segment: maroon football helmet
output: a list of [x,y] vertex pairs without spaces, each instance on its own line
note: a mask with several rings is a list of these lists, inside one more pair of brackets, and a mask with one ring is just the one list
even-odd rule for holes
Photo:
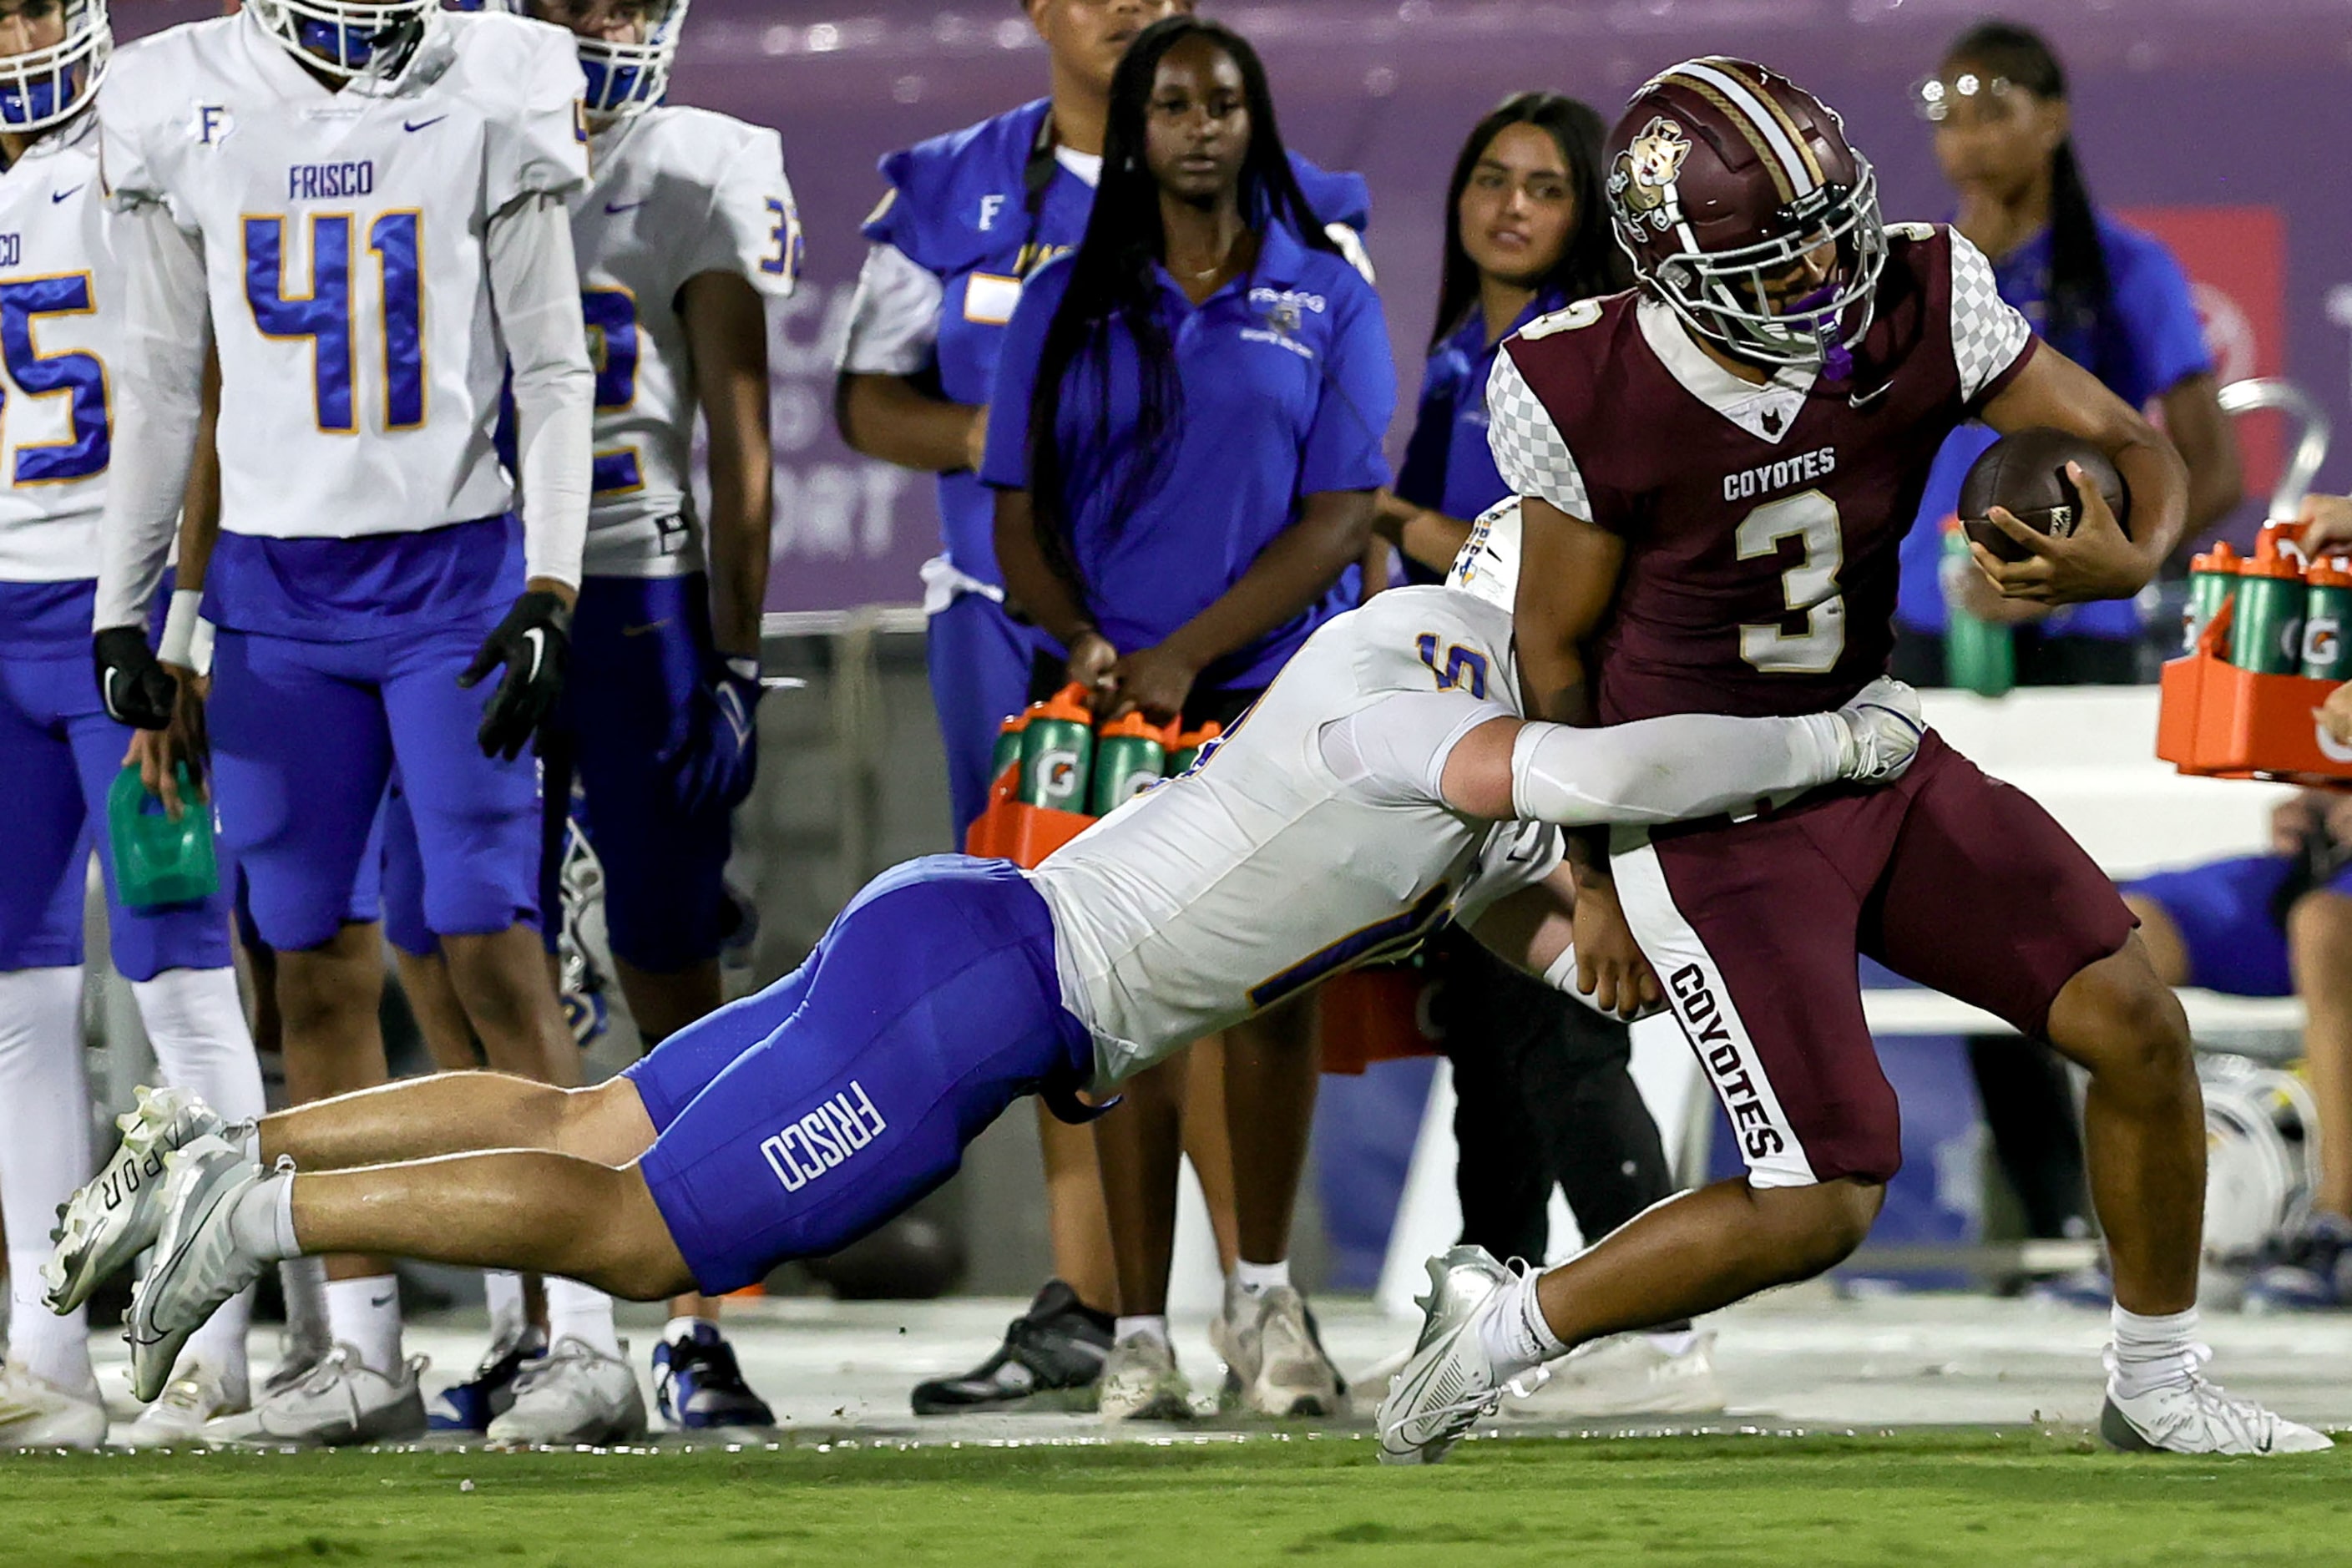
[[[1650,80],[1634,95],[1609,142],[1607,184],[1614,231],[1642,283],[1696,331],[1742,358],[1771,364],[1823,364],[1833,380],[1848,374],[1850,352],[1870,325],[1874,292],[1886,255],[1872,165],[1847,142],[1838,115],[1789,79],[1750,62],[1706,57],[1678,64]],[[1803,259],[1831,246],[1837,262],[1821,286],[1791,299],[1785,281]]]

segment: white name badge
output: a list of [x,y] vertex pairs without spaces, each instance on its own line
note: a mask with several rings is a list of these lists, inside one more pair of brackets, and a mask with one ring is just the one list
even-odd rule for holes
[[964,311],[966,321],[982,324],[1003,325],[1010,321],[1021,297],[1022,282],[1016,278],[974,272],[968,279]]

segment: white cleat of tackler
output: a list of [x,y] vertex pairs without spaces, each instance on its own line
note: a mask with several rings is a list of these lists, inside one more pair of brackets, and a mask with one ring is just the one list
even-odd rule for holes
[[116,1119],[122,1141],[97,1174],[61,1206],[52,1255],[42,1268],[47,1301],[53,1310],[63,1314],[83,1304],[98,1287],[153,1244],[163,1221],[164,1156],[203,1136],[226,1131],[222,1119],[189,1089],[158,1089],[138,1088],[135,1109]]
[[125,1336],[131,1347],[133,1392],[143,1404],[161,1395],[187,1340],[225,1302],[259,1277],[266,1266],[239,1248],[229,1219],[236,1200],[263,1177],[258,1166],[217,1136],[205,1135],[164,1156],[163,1217],[149,1271],[135,1288]]
[[1381,1462],[1394,1464],[1438,1463],[1479,1420],[1495,1414],[1506,1394],[1528,1394],[1547,1379],[1540,1366],[1509,1382],[1499,1380],[1478,1326],[1501,1302],[1503,1289],[1515,1276],[1481,1247],[1458,1246],[1427,1262],[1433,1286],[1427,1297],[1416,1299],[1427,1315],[1413,1352],[1395,1378],[1375,1417]]
[[[2233,1396],[2204,1376],[2202,1367],[2211,1353],[2206,1346],[2191,1346],[2189,1378],[2127,1398],[2116,1394],[2113,1375],[2099,1422],[2099,1436],[2111,1447],[2123,1451],[2228,1456],[2265,1456],[2323,1451],[2335,1446],[2326,1434],[2273,1414],[2252,1399]],[[2106,1352],[2112,1375],[2113,1351]]]

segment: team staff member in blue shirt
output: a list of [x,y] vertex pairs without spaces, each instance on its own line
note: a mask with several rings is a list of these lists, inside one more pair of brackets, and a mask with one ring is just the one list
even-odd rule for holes
[[[1440,582],[1480,513],[1509,495],[1487,446],[1486,384],[1503,338],[1576,300],[1628,289],[1632,273],[1604,219],[1604,121],[1588,105],[1557,93],[1528,91],[1510,97],[1474,126],[1458,156],[1449,187],[1441,286],[1415,426],[1394,491],[1381,496],[1375,527],[1401,548],[1410,581]],[[1585,1237],[1597,1239],[1675,1190],[1657,1128],[1631,1078],[1628,1028],[1515,973],[1474,940],[1449,930],[1425,944],[1425,960],[1439,982],[1432,1008],[1454,1070],[1462,1238],[1503,1258],[1546,1256],[1550,1191],[1561,1189]],[[1708,1342],[1682,1321],[1559,1364],[1544,1396],[1549,1405],[1587,1414],[1720,1407]]]
[[[1316,626],[1353,602],[1351,567],[1364,552],[1375,495],[1390,478],[1381,447],[1395,402],[1394,373],[1379,298],[1316,223],[1283,149],[1262,67],[1246,41],[1217,25],[1177,16],[1139,37],[1112,82],[1103,180],[1082,245],[1034,277],[1014,314],[999,359],[982,479],[997,489],[995,539],[1010,599],[1067,652],[1066,676],[1094,690],[1097,712],[1232,723]],[[1270,1414],[1336,1413],[1340,1390],[1286,1276],[1289,1223],[1317,1081],[1310,1012],[1292,1006],[1228,1033],[1224,1079],[1234,1151],[1239,1256],[1220,1346],[1243,1401]],[[1118,1251],[1121,1331],[1100,1385],[1100,1407],[1111,1417],[1178,1415],[1187,1411],[1165,1331],[1168,1212],[1178,1152],[1173,1082],[1139,1083],[1097,1142]]]
[[[1920,93],[1941,170],[1960,198],[1954,225],[1992,259],[1999,293],[2023,312],[2037,332],[2137,408],[2160,405],[2163,425],[2189,468],[2189,538],[2221,519],[2242,498],[2242,476],[2233,434],[2219,403],[2216,373],[2181,268],[2160,241],[2101,212],[2092,204],[2072,143],[2065,73],[2046,42],[2028,29],[1995,20],[1976,26],[1956,41]],[[1996,595],[1975,572],[1958,574],[1971,614],[2015,625],[2018,679],[2024,685],[2122,684],[2138,680],[2138,609],[2130,599],[2070,606],[2050,613]],[[1937,458],[1916,525],[1903,546],[1895,674],[1920,685],[1944,685],[1943,637],[1948,610],[1939,572],[1943,521],[1956,513],[1960,483],[1969,466],[1996,438],[1988,427],[1973,425],[1955,433]]]
[[[845,440],[864,455],[938,474],[944,552],[924,568],[930,683],[946,747],[956,845],[983,806],[999,721],[1025,704],[1037,659],[1059,670],[1064,652],[1005,615],[992,536],[993,501],[977,477],[997,351],[1026,277],[1084,234],[1099,174],[1111,77],[1121,55],[1147,25],[1192,9],[1192,0],[1021,0],[1049,56],[1050,96],[883,159],[886,195],[864,229],[870,243],[844,354],[836,409]],[[1056,1273],[992,1356],[967,1375],[925,1383],[914,1392],[918,1412],[990,1406],[1091,1386],[1110,1343],[1111,1267],[1091,1133],[1039,1115]],[[1370,195],[1362,179],[1292,163],[1316,216],[1359,258]],[[1202,1147],[1194,1158],[1210,1178],[1213,1213],[1223,1221],[1223,1161]]]

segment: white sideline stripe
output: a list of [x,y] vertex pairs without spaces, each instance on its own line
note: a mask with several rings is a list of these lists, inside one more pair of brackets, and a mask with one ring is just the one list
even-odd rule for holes
[[1772,110],[1735,77],[1694,59],[1675,68],[1674,74],[1686,75],[1710,85],[1753,121],[1783,165],[1795,197],[1809,195],[1817,187],[1803,156]]
[[[1779,1136],[1782,1148],[1759,1159],[1742,1154],[1754,1187],[1809,1186],[1818,1180],[1769,1079],[1717,965],[1672,898],[1654,846],[1644,838],[1639,847],[1612,855],[1612,867],[1623,911],[1636,939],[1666,989],[1668,1003],[1731,1121],[1736,1142],[1752,1121],[1744,1122],[1727,1090],[1726,1078],[1745,1074],[1762,1110],[1762,1125]],[[1696,994],[1707,996],[1720,1012],[1716,1019],[1696,1021],[1686,1012],[1687,991],[1678,991],[1672,978],[1696,967],[1703,982]],[[1701,1027],[1718,1023],[1728,1038],[1708,1047],[1700,1043]],[[1733,1061],[1718,1068],[1718,1060],[1728,1052]]]

